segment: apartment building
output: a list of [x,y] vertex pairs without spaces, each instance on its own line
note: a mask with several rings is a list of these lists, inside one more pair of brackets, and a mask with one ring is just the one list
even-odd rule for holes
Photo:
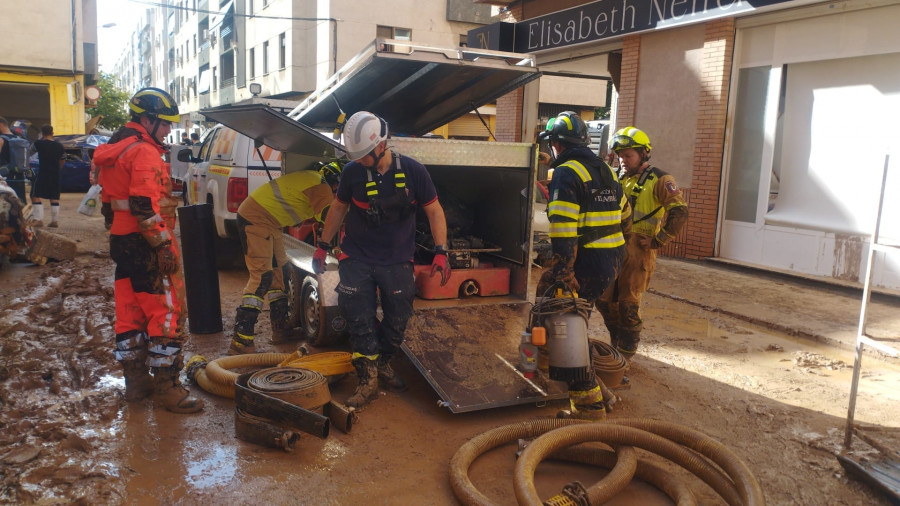
[[[126,47],[116,67],[124,88],[132,91],[151,84],[171,92],[185,113],[182,123],[173,131],[173,140],[183,131],[203,130],[206,126],[199,110],[240,101],[251,97],[249,84],[255,83],[261,86],[260,96],[299,101],[330,77],[362,49],[377,38],[407,40],[418,43],[455,47],[466,42],[468,32],[491,22],[499,8],[466,0],[387,0],[375,3],[344,0],[311,2],[304,0],[169,0],[166,6],[148,8],[148,14],[136,29],[132,47]],[[547,77],[550,84],[543,89],[541,100],[556,105],[555,109],[577,108],[592,119],[594,109],[607,104],[607,81]],[[481,119],[494,129],[494,107],[487,106],[480,109],[481,118],[474,112],[442,128],[438,133],[446,137],[487,139],[491,136]]]
[[85,133],[85,87],[95,84],[98,70],[97,51],[96,0],[73,0],[62,2],[55,0],[31,0],[27,2],[8,2],[0,19],[0,32],[3,42],[3,49],[0,53],[0,115],[11,121],[24,120],[30,123],[29,138],[37,138],[40,126],[46,123],[52,124],[57,135]]

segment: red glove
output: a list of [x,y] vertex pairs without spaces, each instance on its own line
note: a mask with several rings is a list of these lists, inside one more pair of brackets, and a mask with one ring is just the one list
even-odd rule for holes
[[331,245],[319,240],[317,249],[313,257],[312,263],[313,271],[317,274],[321,274],[325,272],[326,268],[326,261],[329,249],[331,249]]
[[179,253],[173,241],[168,242],[163,244],[156,250],[159,270],[161,274],[166,275],[173,274],[177,272],[180,266],[179,257]]
[[437,246],[435,249],[435,254],[432,262],[431,277],[435,275],[436,271],[441,270],[441,281],[440,285],[442,286],[446,285],[449,280],[451,273],[451,269],[447,260],[447,253],[442,246]]

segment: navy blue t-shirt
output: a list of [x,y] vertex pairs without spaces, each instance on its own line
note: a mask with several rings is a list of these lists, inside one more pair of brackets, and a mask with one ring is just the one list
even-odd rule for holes
[[[350,257],[375,265],[390,265],[412,261],[415,250],[415,234],[416,216],[413,212],[393,223],[383,223],[377,226],[370,225],[366,218],[366,212],[369,206],[369,200],[366,193],[367,174],[370,170],[355,162],[350,162],[343,169],[340,183],[335,196],[342,203],[349,204],[350,208],[344,223],[345,235],[341,243],[341,251]],[[399,162],[405,177],[406,189],[411,201],[419,208],[432,203],[437,199],[435,187],[424,165],[409,157],[399,155]],[[397,157],[395,157],[389,170],[383,176],[373,170],[372,180],[376,182],[379,198],[388,198],[397,192],[394,176],[397,172]]]

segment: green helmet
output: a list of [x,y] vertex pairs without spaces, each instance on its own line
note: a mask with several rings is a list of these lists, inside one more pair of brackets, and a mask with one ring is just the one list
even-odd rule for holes
[[572,111],[565,111],[555,117],[550,119],[544,131],[539,134],[539,139],[548,139],[552,141],[556,141],[569,146],[587,146],[590,142],[590,136],[587,125],[581,117],[576,113]]

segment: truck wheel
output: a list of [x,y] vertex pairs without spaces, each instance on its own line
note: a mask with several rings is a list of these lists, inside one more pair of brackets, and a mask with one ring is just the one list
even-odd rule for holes
[[303,281],[300,298],[303,310],[302,312],[301,325],[305,336],[309,344],[315,346],[322,344],[322,337],[324,333],[322,322],[317,280],[311,276],[307,276]]
[[303,277],[299,270],[290,264],[284,266],[283,272],[285,285],[285,290],[288,300],[288,312],[287,323],[290,328],[295,328],[300,325],[304,315],[303,310],[303,301],[301,292]]

